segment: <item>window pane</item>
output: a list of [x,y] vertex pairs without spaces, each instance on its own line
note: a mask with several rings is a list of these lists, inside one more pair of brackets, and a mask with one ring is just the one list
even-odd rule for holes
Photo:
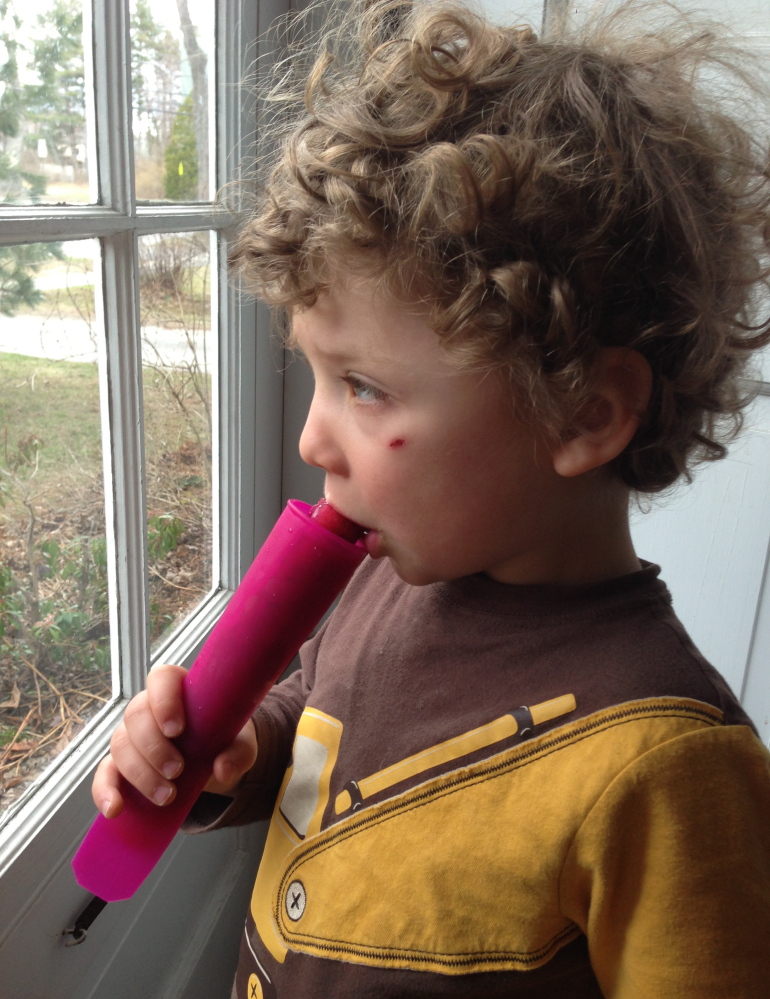
[[0,202],[21,205],[40,203],[86,203],[90,202],[86,126],[86,104],[84,88],[84,22],[82,0],[26,0],[22,2],[0,4]]
[[153,651],[213,587],[212,552],[212,418],[211,383],[216,351],[215,335],[211,333],[209,233],[147,235],[139,240],[140,291],[147,474],[148,538],[150,585],[151,641]]
[[209,169],[209,137],[212,115],[210,84],[214,74],[215,6],[210,0],[136,0],[131,0],[131,52],[136,190],[137,200],[145,201],[195,202],[211,200]]
[[93,241],[0,248],[0,482],[0,811],[7,808],[111,696],[105,523],[98,376],[94,330]]

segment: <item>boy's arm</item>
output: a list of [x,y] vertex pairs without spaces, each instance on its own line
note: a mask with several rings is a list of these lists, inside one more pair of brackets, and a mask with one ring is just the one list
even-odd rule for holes
[[607,999],[724,999],[765,999],[770,979],[770,948],[766,947],[770,928],[770,756],[747,726],[727,726],[693,733],[670,740],[640,757],[609,786],[581,826],[566,862],[562,884],[563,909],[587,934],[592,965]]

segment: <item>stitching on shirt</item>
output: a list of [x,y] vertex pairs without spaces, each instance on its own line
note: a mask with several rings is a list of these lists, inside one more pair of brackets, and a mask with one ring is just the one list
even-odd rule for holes
[[373,945],[352,945],[346,941],[338,941],[332,938],[324,938],[328,943],[318,942],[317,938],[294,933],[282,933],[286,941],[295,944],[304,944],[319,951],[365,957],[376,957],[383,961],[413,959],[441,965],[445,967],[463,967],[476,964],[488,964],[514,960],[522,964],[533,964],[542,962],[550,956],[571,937],[575,937],[581,933],[580,929],[574,922],[570,922],[544,945],[537,950],[531,952],[505,951],[471,953],[462,957],[415,949],[379,948]]

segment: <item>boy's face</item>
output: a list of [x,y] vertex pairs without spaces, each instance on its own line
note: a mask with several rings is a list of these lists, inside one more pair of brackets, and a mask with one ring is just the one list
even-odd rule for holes
[[504,582],[550,582],[560,553],[554,525],[561,518],[563,481],[554,471],[547,447],[514,418],[502,376],[463,371],[450,361],[437,336],[418,315],[378,295],[376,281],[357,279],[323,294],[312,308],[293,314],[293,337],[315,373],[315,393],[299,446],[303,460],[326,471],[326,497],[342,514],[371,529],[366,541],[371,557],[389,556],[402,580],[419,585],[483,571]]

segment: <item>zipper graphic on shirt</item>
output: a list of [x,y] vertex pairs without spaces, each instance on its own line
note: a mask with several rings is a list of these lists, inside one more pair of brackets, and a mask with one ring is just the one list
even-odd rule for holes
[[359,781],[350,780],[335,799],[335,814],[340,815],[349,810],[355,811],[362,807],[364,800],[400,782],[419,775],[435,767],[452,762],[517,734],[523,739],[532,734],[533,727],[567,714],[577,709],[574,695],[566,694],[530,707],[522,706],[487,724],[428,748]]

